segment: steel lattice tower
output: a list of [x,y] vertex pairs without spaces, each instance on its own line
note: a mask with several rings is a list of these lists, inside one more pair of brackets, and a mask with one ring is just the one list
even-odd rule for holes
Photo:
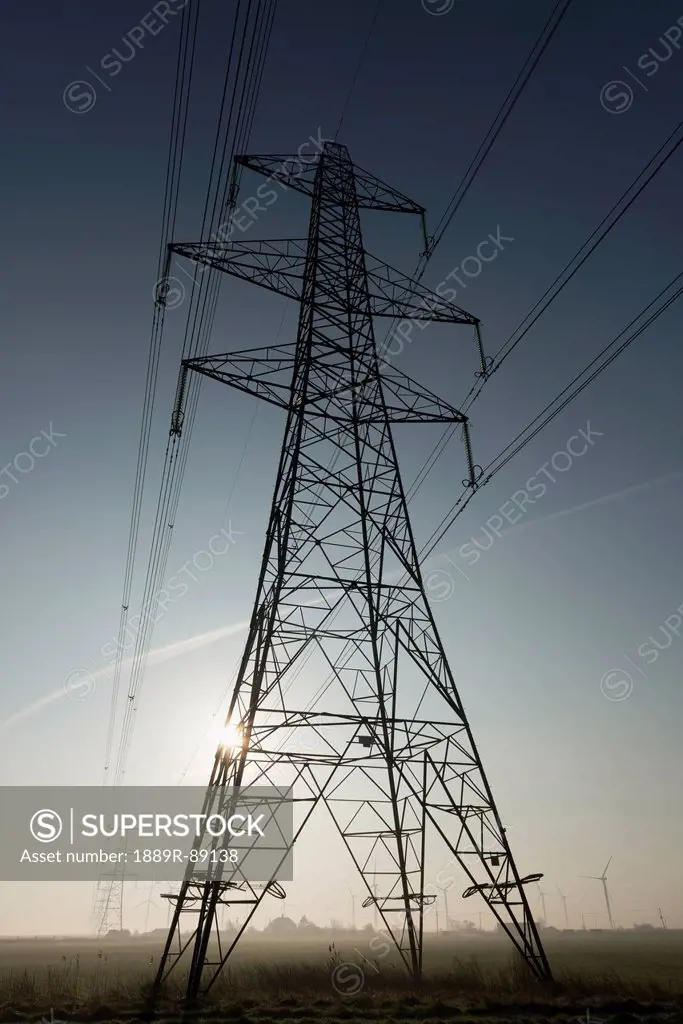
[[97,923],[97,934],[99,938],[106,936],[110,930],[123,931],[123,889],[125,877],[125,872],[121,870],[115,873],[102,874],[97,884],[94,912]]
[[[480,894],[537,977],[550,978],[550,969],[522,886],[541,875],[519,876],[425,593],[392,434],[392,423],[454,423],[462,425],[471,486],[477,485],[466,416],[399,371],[380,365],[372,317],[407,317],[473,326],[484,373],[479,320],[364,252],[359,210],[372,209],[424,215],[424,209],[353,164],[345,147],[328,141],[314,165],[281,156],[243,156],[236,162],[313,198],[307,239],[172,244],[173,253],[253,282],[301,302],[296,342],[185,361],[171,433],[180,433],[185,376],[191,370],[253,394],[286,410],[286,424],[253,612],[227,721],[241,730],[241,746],[218,746],[203,808],[215,813],[232,787],[252,785],[293,786],[304,819],[295,826],[295,842],[316,807],[324,803],[367,888],[408,970],[421,975],[424,906],[434,899],[425,892],[428,832],[460,866],[469,885],[464,895]],[[264,897],[285,895],[275,877],[260,884],[225,882],[219,864],[200,874],[190,867],[178,894],[171,896],[174,912],[154,991],[184,957],[189,961],[188,999],[211,987]],[[218,928],[217,907],[246,902],[249,912],[236,938],[225,947]],[[186,914],[196,915],[190,935],[179,927]],[[319,701],[310,700],[326,678],[329,683]],[[305,662],[306,679],[297,675]]]

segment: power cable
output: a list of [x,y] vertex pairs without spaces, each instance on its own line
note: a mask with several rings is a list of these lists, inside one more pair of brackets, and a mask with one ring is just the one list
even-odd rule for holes
[[375,7],[374,12],[358,61],[342,110],[334,138],[336,143],[346,114],[355,90],[356,85],[365,60],[370,41],[376,25],[382,2],[382,0],[377,0]]
[[[544,408],[483,470],[481,483],[463,503],[461,496],[434,531],[419,553],[421,558],[427,558],[478,490],[487,483],[578,395],[591,383],[674,303],[683,295],[683,286],[667,299],[610,355],[606,355],[618,342],[683,276],[683,271],[669,282],[650,303],[641,310],[598,355],[587,364],[559,394],[547,404]],[[577,384],[602,357],[606,357],[584,382]],[[544,415],[561,400],[561,404],[546,416]]]
[[[438,224],[435,235],[418,262],[413,276],[416,281],[421,281],[431,259],[486,159],[532,76],[538,64],[570,6],[571,0],[559,0],[534,43],[523,65],[458,186]],[[413,483],[408,493],[409,498],[415,495],[447,445],[457,428],[453,426],[445,431],[428,457],[420,475]],[[381,356],[385,351],[399,321],[396,317],[389,326],[379,351]],[[490,371],[481,380],[480,391],[490,375]]]
[[[197,15],[192,29],[192,15],[195,9],[192,5],[183,9],[177,61],[164,197],[158,276],[160,281],[167,247],[175,221],[188,112],[188,100],[194,63],[197,29]],[[129,535],[119,627],[120,641],[126,635],[133,574],[137,549],[143,493],[146,472],[164,318],[164,306],[156,304],[154,310],[143,403],[143,407]],[[116,655],[105,750],[104,783],[108,781],[121,680],[123,648],[120,642]]]
[[[165,571],[173,527],[198,399],[199,386],[190,386],[187,397],[186,422],[183,426],[185,441],[180,452],[176,434],[169,438],[154,527],[154,532],[142,603],[144,619],[141,631],[137,634],[126,708],[124,714],[116,768],[116,781],[121,782],[124,773],[143,672],[154,622],[148,610],[158,602],[158,589]],[[253,4],[249,1],[238,50],[234,89],[226,126],[223,125],[225,102],[221,102],[214,151],[202,225],[202,235],[216,218],[220,191],[220,178],[230,137],[234,140],[248,137],[251,125],[244,122],[252,120],[256,99],[254,83],[260,84],[263,66],[257,67],[254,79],[253,57],[255,45],[262,65],[271,31],[276,2],[272,0],[261,6],[252,24],[248,20]],[[204,292],[201,314],[197,314],[200,303],[192,301],[195,297],[194,280],[191,301],[194,309],[190,334],[186,333],[182,356],[194,357],[201,353],[210,332],[217,292],[208,275],[200,281],[199,293]],[[230,79],[237,43],[233,32],[233,45],[229,59],[226,80]],[[241,88],[241,96],[237,105],[236,128],[230,127],[235,109],[235,97]],[[223,141],[218,177],[216,173],[217,155],[221,148],[221,137]],[[248,54],[245,73],[240,74],[246,48]],[[263,28],[267,26],[264,41],[258,30]],[[240,16],[241,2],[235,19]]]
[[510,89],[499,112],[476,153],[437,227],[435,231],[432,249],[438,245],[453,219],[482,165],[506,123],[544,53],[567,12],[572,0],[559,0],[551,14],[517,78]]
[[[683,143],[683,121],[678,125],[625,190],[582,245],[531,309],[496,354],[486,376],[473,385],[460,408],[465,413],[469,410],[481,392],[486,382],[500,367],[599,246],[603,242],[649,184]],[[412,494],[416,493],[438,461],[457,428],[453,426],[446,429],[428,457],[418,476],[411,486]]]

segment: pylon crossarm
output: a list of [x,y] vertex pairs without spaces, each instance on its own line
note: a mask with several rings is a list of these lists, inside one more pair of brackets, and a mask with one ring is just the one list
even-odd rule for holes
[[296,354],[296,343],[285,343],[277,345],[233,351],[225,353],[206,356],[191,360],[186,360],[183,365],[188,365],[194,368],[206,366],[219,370],[223,364],[250,367],[261,368],[266,372],[275,373],[286,370],[290,375],[287,379],[291,382],[291,374]]
[[372,315],[392,318],[397,317],[415,320],[475,325],[479,324],[479,319],[461,308],[443,298],[395,268],[366,252],[366,265],[371,304]]
[[[265,176],[271,181],[279,183],[283,189],[289,188],[307,195],[313,196],[315,178],[320,158],[308,159],[295,155],[265,154],[263,155],[239,155],[234,158],[236,163]],[[369,172],[353,164],[355,180],[355,199],[359,208],[390,212],[424,215],[426,209],[412,200],[396,189]],[[266,201],[266,194],[259,197]]]
[[354,163],[353,167],[355,176],[356,196],[359,208],[390,212],[409,213],[422,216],[426,213],[426,209],[377,177]]
[[[185,361],[183,365],[189,369],[255,396],[282,409],[291,409],[291,377],[296,361],[294,346],[290,346],[289,355],[277,350],[271,355],[267,348],[204,357]],[[449,423],[464,424],[469,421],[464,414],[406,375],[396,371],[383,378],[385,404],[373,398],[363,404],[367,410],[358,420],[362,424],[383,423],[388,416],[392,423]],[[317,393],[306,399],[307,411],[317,411],[328,419],[341,424],[348,422],[348,416],[331,414],[330,402],[339,403],[349,399],[354,389],[357,393],[364,385],[345,382],[330,390]],[[331,365],[327,371],[329,377],[340,376]],[[365,383],[372,384],[374,379],[369,376]]]
[[[203,266],[207,266],[251,282],[281,295],[299,300],[307,259],[306,239],[268,239],[264,240],[197,243],[172,243],[170,251]],[[383,261],[366,253],[368,293],[351,298],[335,296],[337,316],[344,312],[369,313],[374,316],[478,326],[479,319],[426,288]],[[334,250],[318,258],[320,263],[338,264],[339,253]],[[329,295],[333,293],[332,285],[343,285],[343,279],[337,282],[331,265]]]
[[262,400],[285,410],[289,408],[291,392],[291,376],[295,363],[294,346],[287,346],[292,349],[288,355],[275,351],[271,357],[268,349],[258,349],[199,358],[185,361],[183,365],[188,369],[255,396]]
[[358,419],[359,423],[385,422],[387,413],[391,422],[417,423],[422,422],[467,423],[468,419],[464,414],[422,385],[400,371],[393,369],[391,373],[382,374],[383,403],[373,392],[379,370],[369,373],[364,377],[352,384],[345,381],[337,387],[316,396],[315,402],[350,399],[354,390],[357,395],[362,396],[364,387],[370,392],[369,398],[362,401],[368,412],[361,414]]
[[177,255],[185,257],[202,266],[208,266],[256,284],[269,290],[297,300],[301,299],[301,289],[306,259],[306,239],[276,239],[247,242],[236,241],[201,243],[175,243],[170,246],[171,251]]
[[[391,392],[395,402],[387,401],[385,408],[390,423],[466,423],[468,418],[438,398],[432,398],[428,392],[418,392],[412,389],[402,387],[398,384],[394,387],[390,385],[387,389]],[[379,422],[371,414],[367,417],[363,416],[359,423],[372,423]]]
[[[271,182],[278,183],[284,191],[291,189],[309,196],[313,195],[314,185],[318,159],[306,160],[294,154],[277,154],[247,155],[235,155],[234,162],[266,177]],[[269,205],[277,200],[273,199],[268,203],[268,194],[263,192],[263,185],[257,191],[257,196]],[[276,197],[280,194],[276,189],[272,190]]]

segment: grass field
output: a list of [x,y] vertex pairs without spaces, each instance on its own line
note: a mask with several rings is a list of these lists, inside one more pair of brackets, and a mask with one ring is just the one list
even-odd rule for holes
[[[546,933],[543,941],[555,975],[554,983],[543,986],[530,980],[514,961],[508,944],[494,935],[430,936],[425,940],[425,978],[417,989],[394,956],[365,932],[320,934],[320,940],[267,940],[261,935],[244,937],[213,990],[190,1015],[196,1021],[263,1024],[267,1021],[334,1022],[470,1021],[523,1024],[527,1021],[654,1021],[683,1024],[683,931]],[[145,998],[157,967],[161,944],[160,938],[139,938],[120,943],[83,939],[0,939],[0,1021],[131,1021],[144,1019]],[[182,998],[182,976],[171,976],[157,1008],[157,1020],[178,1021]]]

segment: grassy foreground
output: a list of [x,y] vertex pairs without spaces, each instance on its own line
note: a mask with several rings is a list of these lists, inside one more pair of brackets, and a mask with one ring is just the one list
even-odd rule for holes
[[[515,1022],[608,1021],[621,1024],[643,1020],[683,1024],[683,932],[565,933],[546,938],[545,945],[556,978],[552,985],[539,986],[512,959],[508,945],[493,936],[431,937],[425,942],[425,979],[417,989],[392,954],[378,955],[364,933],[346,933],[313,941],[267,941],[261,936],[244,938],[216,985],[192,1014],[194,1020],[239,1024],[271,1022],[367,1022],[440,1021]],[[136,1021],[144,1017],[145,999],[158,962],[160,939],[143,938],[122,943],[105,943],[94,940],[0,940],[0,1021]],[[177,1021],[182,1004],[182,976],[171,976],[157,1008],[157,1021]]]

